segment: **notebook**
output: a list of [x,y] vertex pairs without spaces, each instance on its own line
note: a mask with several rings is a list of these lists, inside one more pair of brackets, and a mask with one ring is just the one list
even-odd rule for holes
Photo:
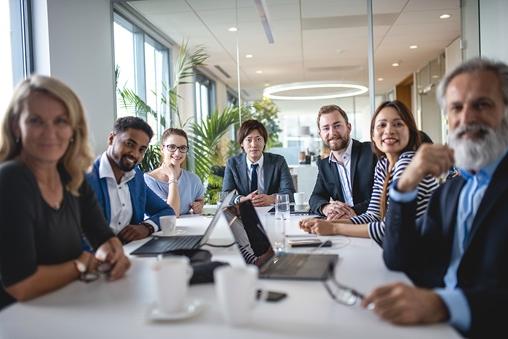
[[235,205],[223,208],[224,214],[243,258],[247,264],[253,264],[259,267],[259,274],[260,278],[300,280],[327,280],[331,268],[333,269],[338,259],[338,255],[288,253],[284,252],[275,252],[270,242],[267,234],[260,221],[255,209],[250,201],[246,201]]
[[155,236],[150,240],[129,254],[141,256],[155,256],[176,250],[185,249],[196,249],[201,247],[207,242],[217,223],[220,217],[222,208],[229,205],[236,192],[235,190],[229,192],[218,207],[216,212],[203,235],[172,236]]

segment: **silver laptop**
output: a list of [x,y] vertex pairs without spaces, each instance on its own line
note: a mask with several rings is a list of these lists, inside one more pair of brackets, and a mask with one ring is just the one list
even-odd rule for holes
[[260,278],[280,279],[303,280],[326,280],[338,261],[338,255],[318,254],[301,254],[281,252],[275,252],[261,223],[255,209],[250,201],[245,202],[223,208],[224,214],[240,251],[246,263],[255,265],[259,267],[259,274]]
[[231,203],[232,199],[236,192],[237,191],[232,190],[223,199],[216,212],[203,235],[172,236],[155,236],[150,240],[129,254],[141,256],[155,256],[177,250],[188,249],[196,249],[206,244],[220,217],[222,208],[229,205]]

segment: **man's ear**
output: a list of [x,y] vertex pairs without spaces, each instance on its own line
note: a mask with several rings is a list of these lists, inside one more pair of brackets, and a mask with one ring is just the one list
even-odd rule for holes
[[352,130],[352,126],[351,123],[348,122],[347,125],[347,129],[348,127],[350,134]]
[[117,135],[113,132],[110,132],[108,136],[108,145],[112,145],[114,138]]

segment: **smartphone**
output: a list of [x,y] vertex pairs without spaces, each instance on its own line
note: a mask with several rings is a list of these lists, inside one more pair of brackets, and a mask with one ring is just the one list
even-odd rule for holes
[[288,244],[292,247],[331,247],[332,243],[330,240],[327,240],[323,243],[320,239],[316,238],[309,238],[305,239],[290,239],[288,240]]
[[274,291],[270,291],[258,289],[256,292],[256,299],[261,299],[270,302],[277,302],[282,300],[287,297],[287,293]]

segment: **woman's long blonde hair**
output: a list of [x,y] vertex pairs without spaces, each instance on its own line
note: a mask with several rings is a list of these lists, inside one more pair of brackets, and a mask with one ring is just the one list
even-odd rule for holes
[[79,195],[78,191],[84,179],[84,173],[91,164],[93,159],[91,150],[88,139],[88,130],[83,107],[77,95],[66,85],[62,82],[54,78],[40,75],[33,75],[19,84],[15,90],[11,100],[7,108],[6,114],[2,117],[0,139],[0,162],[15,158],[20,154],[23,147],[19,139],[14,135],[14,127],[18,124],[20,115],[23,110],[30,95],[34,92],[40,92],[56,99],[63,103],[66,109],[73,132],[72,142],[69,145],[65,153],[59,161],[59,165],[63,166],[70,178],[66,185],[66,189],[75,196]]

